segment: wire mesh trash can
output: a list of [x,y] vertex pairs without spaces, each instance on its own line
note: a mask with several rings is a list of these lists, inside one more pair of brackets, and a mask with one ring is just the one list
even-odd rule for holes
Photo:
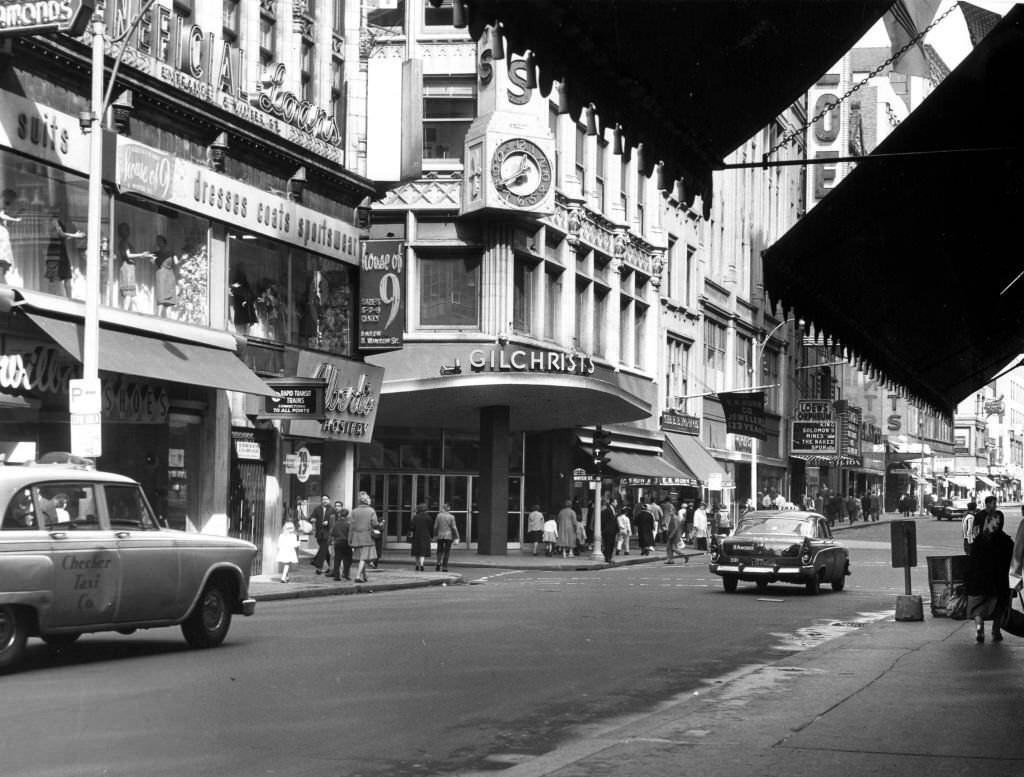
[[931,602],[931,612],[934,617],[948,617],[946,606],[949,597],[954,587],[966,583],[968,560],[966,555],[927,557],[929,587]]

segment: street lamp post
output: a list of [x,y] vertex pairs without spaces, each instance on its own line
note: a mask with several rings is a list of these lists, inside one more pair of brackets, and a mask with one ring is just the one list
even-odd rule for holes
[[[797,320],[793,318],[787,318],[777,324],[763,339],[760,343],[754,342],[754,363],[757,376],[761,376],[761,361],[765,347],[775,333],[784,325]],[[758,441],[757,437],[751,437],[751,500],[754,504],[755,509],[761,506],[757,504],[758,482],[757,470],[758,458]]]

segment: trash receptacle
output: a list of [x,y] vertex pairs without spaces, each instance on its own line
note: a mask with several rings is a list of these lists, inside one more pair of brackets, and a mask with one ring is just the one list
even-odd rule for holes
[[927,557],[929,586],[931,601],[931,612],[934,617],[948,617],[946,606],[949,596],[955,586],[966,584],[968,558],[965,554],[953,556]]

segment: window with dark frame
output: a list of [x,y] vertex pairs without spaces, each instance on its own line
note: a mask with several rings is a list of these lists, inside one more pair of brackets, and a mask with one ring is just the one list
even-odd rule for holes
[[443,160],[462,161],[466,133],[476,115],[476,76],[424,76],[423,83],[423,160]]
[[276,17],[272,9],[261,3],[259,25],[259,52],[261,69],[265,73],[276,60]]

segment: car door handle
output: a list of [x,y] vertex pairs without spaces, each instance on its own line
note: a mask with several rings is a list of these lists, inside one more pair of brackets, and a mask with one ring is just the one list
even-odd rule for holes
[[49,536],[54,539],[67,539],[67,532],[59,531],[50,531]]
[[131,536],[131,532],[122,530],[123,531],[115,531],[115,535],[118,539],[122,539],[127,538]]

